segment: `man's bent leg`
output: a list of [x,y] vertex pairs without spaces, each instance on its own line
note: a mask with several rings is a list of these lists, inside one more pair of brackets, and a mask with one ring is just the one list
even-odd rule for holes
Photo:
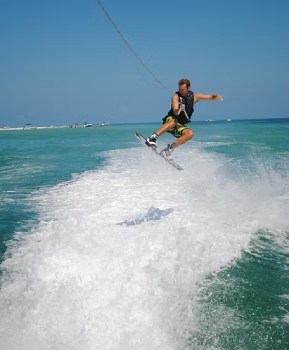
[[189,128],[187,128],[183,130],[182,134],[172,145],[173,148],[175,148],[181,145],[182,144],[186,143],[188,141],[193,138],[194,134],[193,130]]
[[149,137],[146,139],[148,145],[156,150],[157,148],[157,143],[156,145],[159,136],[160,136],[166,132],[174,128],[176,124],[176,120],[174,118],[170,117],[169,121],[165,123],[154,133]]
[[181,135],[174,143],[170,144],[168,144],[166,148],[161,151],[160,154],[164,156],[166,158],[171,159],[172,157],[172,152],[173,152],[175,148],[188,141],[194,136],[194,132],[189,128],[185,128],[181,133]]
[[176,120],[172,118],[172,119],[167,122],[160,127],[155,133],[159,136],[160,136],[170,130],[174,128],[176,124]]

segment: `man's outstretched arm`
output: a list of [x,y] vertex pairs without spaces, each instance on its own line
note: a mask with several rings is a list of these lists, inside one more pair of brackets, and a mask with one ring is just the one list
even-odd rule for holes
[[205,100],[210,100],[223,101],[223,97],[221,95],[215,94],[207,94],[199,93],[195,93],[194,96],[194,103],[197,103],[198,101]]

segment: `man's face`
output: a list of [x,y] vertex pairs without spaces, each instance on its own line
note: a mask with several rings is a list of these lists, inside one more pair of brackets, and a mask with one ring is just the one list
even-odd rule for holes
[[187,85],[185,84],[181,84],[183,85],[179,85],[179,91],[181,95],[185,97],[186,96],[188,95],[189,89],[191,87],[187,87]]

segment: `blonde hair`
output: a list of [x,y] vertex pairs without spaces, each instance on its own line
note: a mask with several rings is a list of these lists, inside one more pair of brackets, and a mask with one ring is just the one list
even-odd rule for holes
[[179,87],[180,85],[184,85],[184,84],[188,87],[190,87],[191,83],[190,85],[190,80],[188,79],[183,78],[183,80],[182,78],[179,82]]

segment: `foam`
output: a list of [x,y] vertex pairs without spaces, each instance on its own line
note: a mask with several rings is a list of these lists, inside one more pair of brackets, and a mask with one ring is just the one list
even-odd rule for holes
[[[268,190],[266,182],[254,181],[253,175],[250,184],[231,175],[231,164],[227,164],[225,159],[190,148],[175,154],[176,160],[186,168],[180,173],[144,150],[134,149],[107,152],[108,161],[103,169],[76,176],[73,180],[38,193],[33,200],[33,205],[39,213],[39,221],[29,235],[19,234],[19,240],[11,244],[6,260],[2,263],[4,279],[0,296],[1,319],[0,324],[0,347],[12,349],[163,349],[179,349],[183,347],[190,333],[197,325],[198,315],[194,313],[194,300],[191,296],[198,293],[200,284],[207,274],[231,263],[248,246],[252,234],[263,225],[279,229],[288,229],[285,218],[280,221],[280,213],[287,196],[281,198],[280,178]],[[172,212],[160,220],[143,222],[139,225],[116,225],[146,213],[151,206],[162,209],[173,208]],[[273,206],[269,212],[267,205],[269,201]],[[287,215],[284,208],[281,215]]]

